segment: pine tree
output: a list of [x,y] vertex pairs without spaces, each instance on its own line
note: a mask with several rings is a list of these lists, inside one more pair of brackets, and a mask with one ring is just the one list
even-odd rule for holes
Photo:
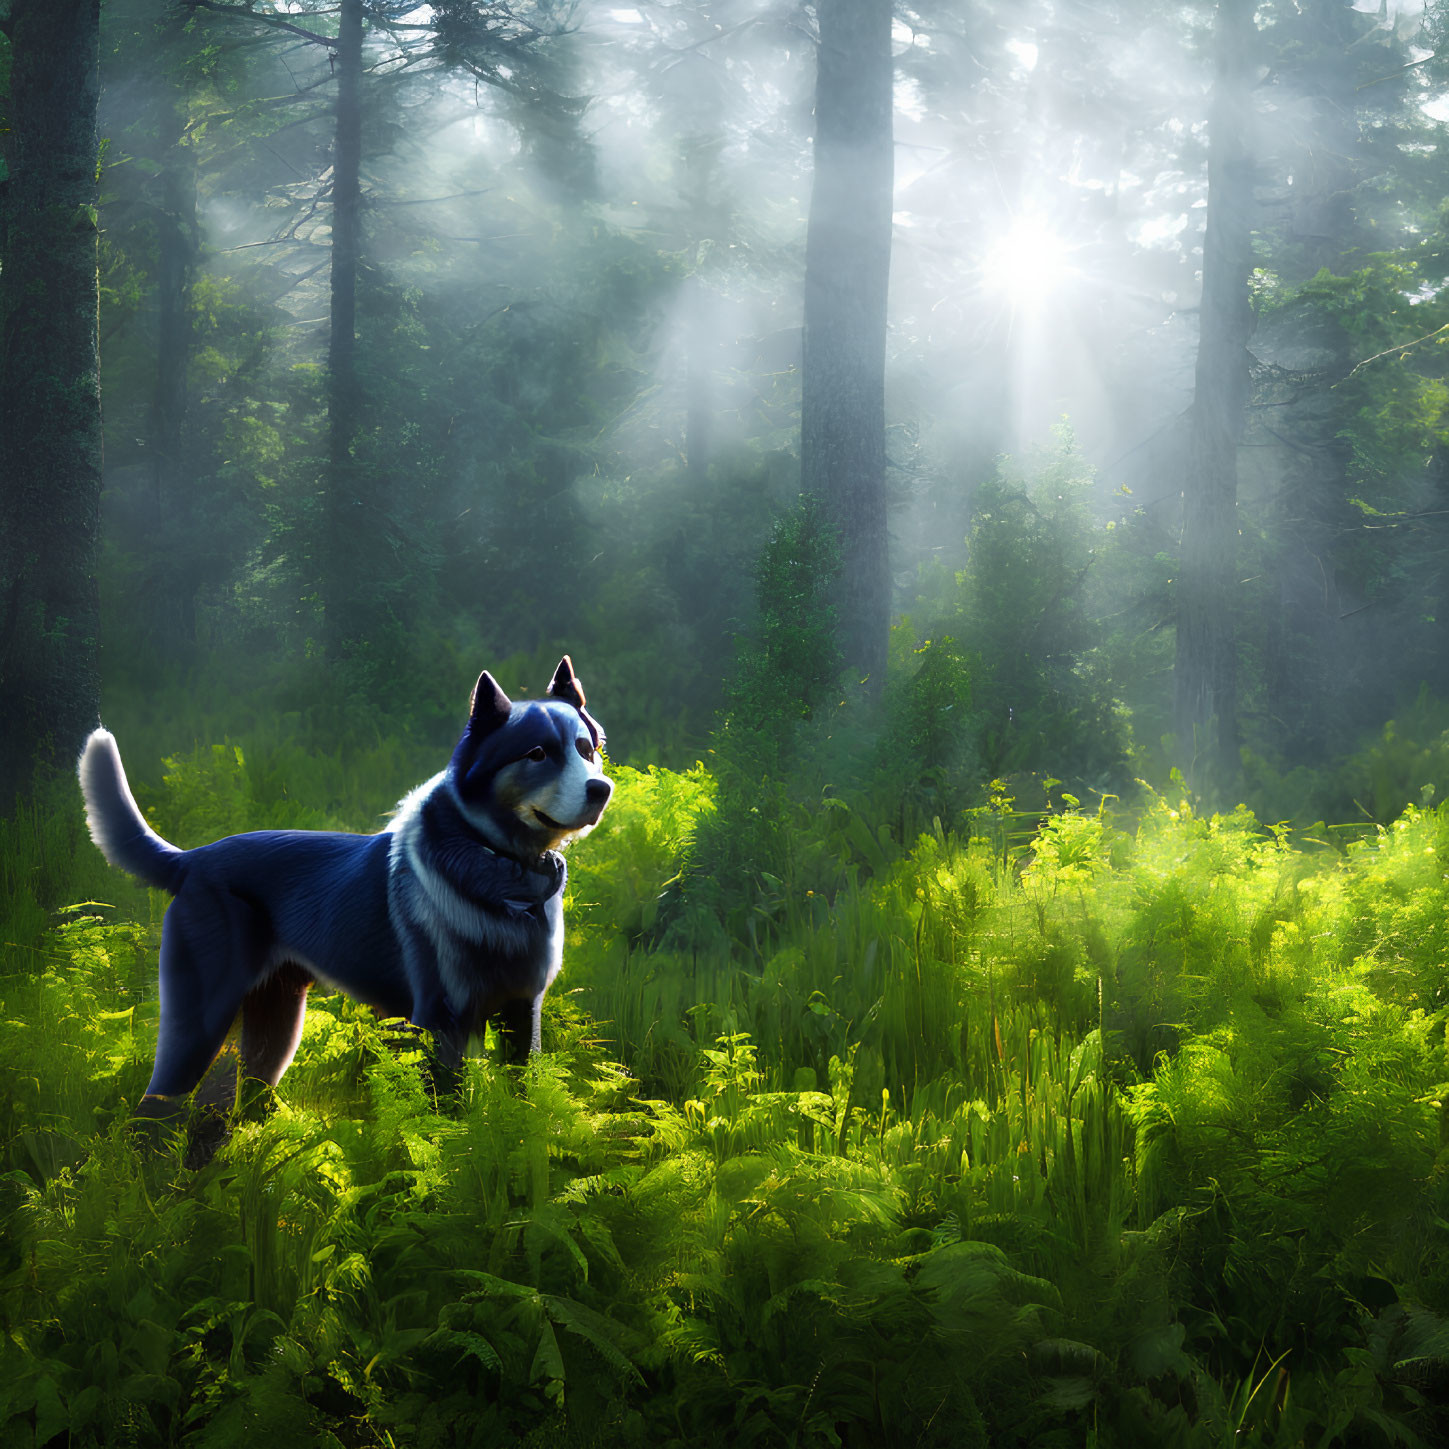
[[1195,393],[1190,427],[1179,582],[1175,678],[1177,751],[1190,779],[1210,795],[1230,788],[1237,775],[1237,683],[1233,622],[1237,549],[1237,454],[1248,390],[1248,341],[1254,324],[1248,292],[1253,181],[1246,129],[1250,103],[1252,49],[1256,34],[1253,0],[1219,0],[1215,34],[1215,85],[1209,124],[1209,177]]
[[13,0],[4,27],[12,58],[0,274],[0,647],[0,812],[27,786],[37,765],[70,766],[98,715],[96,546],[98,533],[101,440],[98,378],[97,165],[96,107],[99,87],[99,0]]
[[806,246],[801,419],[802,490],[823,500],[840,534],[843,561],[838,587],[839,640],[847,663],[879,686],[884,674],[891,599],[885,475],[884,406],[887,299],[891,249],[893,163],[891,17],[890,0],[821,0],[814,145],[815,166]]

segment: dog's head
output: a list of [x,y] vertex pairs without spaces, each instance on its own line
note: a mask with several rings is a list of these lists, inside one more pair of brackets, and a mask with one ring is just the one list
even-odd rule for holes
[[509,852],[532,855],[558,847],[593,828],[612,794],[612,782],[603,775],[600,754],[603,732],[585,708],[585,697],[568,655],[563,657],[542,700],[513,704],[487,670],[482,673],[473,692],[468,724],[448,767],[463,808],[485,834],[493,834]]

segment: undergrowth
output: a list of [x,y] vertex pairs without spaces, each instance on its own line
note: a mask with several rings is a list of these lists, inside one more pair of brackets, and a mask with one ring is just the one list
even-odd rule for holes
[[[1066,807],[1023,822],[1003,788],[982,811],[907,839],[838,797],[791,817],[784,874],[739,882],[752,931],[669,910],[698,831],[719,808],[711,774],[616,768],[617,798],[572,862],[567,971],[547,1003],[545,1053],[520,1071],[472,1061],[456,1103],[430,1096],[416,1043],[339,996],[317,995],[274,1112],[243,1123],[209,1166],[187,1169],[180,1142],[147,1147],[127,1123],[150,1069],[159,898],[19,920],[33,938],[3,977],[0,1431],[8,1444],[472,1444],[476,1443],[908,1445],[1428,1444],[1449,1432],[1449,1196],[1443,1164],[1449,807],[1414,809],[1339,853],[1295,841],[1244,812],[1203,820],[1181,801],[1152,795],[1138,811]],[[150,812],[182,844],[253,825],[340,823],[304,809],[231,745],[171,759]]]

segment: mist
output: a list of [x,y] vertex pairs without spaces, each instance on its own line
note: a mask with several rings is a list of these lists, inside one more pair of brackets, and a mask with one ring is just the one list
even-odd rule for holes
[[[580,3],[491,16],[466,6],[375,6],[365,17],[360,51],[357,238],[346,243],[356,320],[339,323],[335,224],[338,48],[325,6],[216,4],[177,11],[132,0],[110,8],[103,37],[106,637],[115,675],[178,678],[231,658],[271,689],[315,657],[335,686],[389,712],[435,696],[413,673],[430,657],[530,660],[566,648],[599,660],[622,711],[621,758],[683,764],[704,749],[725,705],[738,647],[761,623],[755,563],[800,489],[807,241],[816,168],[816,19],[809,6]],[[889,578],[869,626],[901,658],[944,631],[1005,678],[1004,645],[962,614],[974,578],[971,541],[986,495],[1034,498],[1062,468],[1082,482],[1071,527],[1090,560],[1074,607],[1096,622],[1071,648],[1034,627],[1034,645],[1131,722],[1098,788],[1121,788],[1168,736],[1196,728],[1172,717],[1174,583],[1195,414],[1215,92],[1213,8],[1042,3],[902,7],[891,24],[894,171],[885,352],[884,511]],[[1232,744],[1281,772],[1344,758],[1421,690],[1443,688],[1435,564],[1441,386],[1426,347],[1439,297],[1437,10],[1286,3],[1258,7],[1239,127],[1248,169],[1244,303],[1253,313],[1236,473],[1230,592],[1211,607],[1231,624],[1243,679]],[[342,324],[356,340],[342,415],[333,353]]]
[[1445,1175],[1449,922],[1449,7],[1419,0],[0,0],[0,1304],[0,1437],[9,1444],[660,1447],[1380,1445],[1449,1443],[1449,1175]]

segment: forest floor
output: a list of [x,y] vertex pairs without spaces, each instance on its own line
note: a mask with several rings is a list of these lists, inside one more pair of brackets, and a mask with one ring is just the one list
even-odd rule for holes
[[[602,825],[572,853],[566,971],[547,1002],[544,1052],[520,1070],[472,1060],[456,1100],[432,1096],[418,1043],[343,998],[315,993],[300,1051],[274,1099],[243,1115],[213,1162],[188,1168],[183,1135],[153,1145],[127,1121],[148,1075],[156,1028],[155,951],[163,902],[104,875],[69,796],[4,826],[0,1035],[1,1435],[7,1444],[676,1445],[1427,1445],[1449,1443],[1449,1202],[1445,963],[1449,956],[1449,810],[1418,808],[1349,842],[1262,827],[1246,810],[1204,819],[1173,797],[1019,818],[1007,801],[911,837],[837,798],[785,812],[772,865],[720,891],[679,876],[694,839],[724,810],[712,777],[693,771],[612,769],[619,788]],[[376,826],[384,790],[413,763],[383,744],[361,767],[216,746],[169,762],[166,785],[141,795],[162,834],[186,844],[261,824]],[[279,782],[304,780],[342,807],[316,808]]]

